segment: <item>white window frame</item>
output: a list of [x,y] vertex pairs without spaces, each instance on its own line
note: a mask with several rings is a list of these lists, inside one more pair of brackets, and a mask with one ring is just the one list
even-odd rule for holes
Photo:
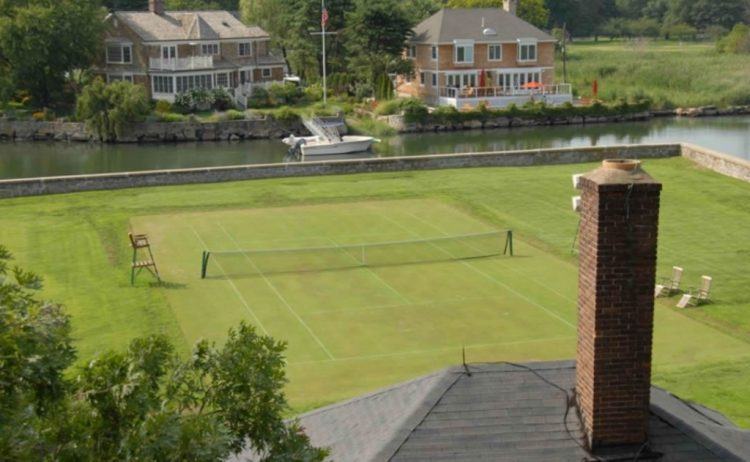
[[[133,48],[132,44],[126,43],[108,43],[106,46],[106,60],[108,64],[131,64],[133,61]],[[119,48],[120,52],[120,60],[114,61],[110,56],[110,48]],[[128,61],[125,60],[125,52],[126,48],[128,51]]]
[[[467,41],[455,40],[454,43],[454,53],[453,51],[454,64],[463,65],[470,65],[474,63],[474,52],[475,50],[474,41]],[[459,49],[464,49],[463,54],[463,61],[458,61]],[[470,59],[467,59],[467,50],[470,50]]]
[[[219,56],[221,49],[219,42],[207,42],[200,44],[200,54],[203,56]],[[206,47],[210,47],[210,52],[206,52]]]
[[262,68],[261,71],[261,78],[264,79],[271,79],[272,77],[272,69],[270,68]]
[[417,46],[415,45],[408,45],[407,48],[407,58],[412,59],[416,59],[417,57]]
[[[503,57],[503,45],[500,43],[491,43],[487,45],[487,57],[488,61],[492,61],[494,62],[498,61],[502,61]],[[492,56],[492,52],[493,48],[497,48],[499,51],[498,56],[497,56],[493,58]]]
[[[253,56],[252,43],[251,41],[247,41],[243,42],[238,42],[238,56],[241,57],[248,57]],[[243,46],[246,47],[247,52],[243,54],[243,52],[242,54]]]
[[422,87],[426,86],[425,85],[427,73],[424,71],[420,71],[419,74],[419,85]]
[[[223,72],[221,73],[216,73],[214,77],[215,87],[218,88],[230,88],[231,84],[231,81],[229,73]],[[226,78],[226,85],[223,85],[219,83],[219,77],[222,76]]]
[[[151,78],[152,89],[152,93],[162,95],[167,94],[171,95],[175,94],[175,81],[174,76],[170,75],[152,75]],[[162,85],[157,85],[156,83],[157,79],[164,79],[160,81],[165,84],[168,90],[169,90],[171,86],[171,92],[169,91],[157,91],[162,89]]]
[[215,88],[214,75],[211,73],[207,73],[188,74],[175,75],[174,86],[175,94],[185,93],[194,89],[201,89],[210,90]]
[[160,58],[164,61],[169,61],[178,59],[179,55],[179,46],[172,44],[174,45],[161,45],[160,50]]
[[432,47],[431,45],[431,60],[433,61],[437,61],[439,54],[439,50],[438,46],[433,45]]
[[[517,61],[520,63],[526,63],[537,62],[538,58],[538,44],[537,40],[533,39],[519,39],[517,42],[517,46],[518,50],[517,55]],[[523,59],[523,50],[527,48],[530,51],[527,54],[527,58]],[[534,54],[533,58],[529,57],[531,53],[530,52],[533,48]]]

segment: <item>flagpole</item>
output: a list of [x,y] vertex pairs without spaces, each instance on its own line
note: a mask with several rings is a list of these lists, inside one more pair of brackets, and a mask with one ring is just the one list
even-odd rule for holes
[[[326,52],[326,25],[327,21],[325,19],[321,21],[322,29],[322,59],[323,81],[323,102],[324,106],[327,105],[327,75]],[[322,13],[326,11],[325,6],[325,0],[321,0]]]

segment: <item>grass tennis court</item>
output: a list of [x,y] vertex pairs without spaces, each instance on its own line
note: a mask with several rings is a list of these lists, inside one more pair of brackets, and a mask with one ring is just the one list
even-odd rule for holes
[[[243,319],[288,342],[289,399],[297,412],[374,390],[460,362],[463,345],[469,361],[570,359],[575,356],[577,267],[570,249],[578,218],[570,209],[570,175],[597,167],[589,164],[522,168],[489,168],[286,179],[154,188],[0,200],[0,241],[16,255],[18,263],[45,276],[45,297],[65,304],[72,321],[81,363],[105,350],[124,348],[133,337],[157,333],[167,334],[185,355],[198,337],[222,341],[228,329]],[[654,363],[654,382],[682,396],[720,410],[742,425],[750,427],[750,297],[747,268],[750,237],[750,185],[702,170],[683,159],[648,160],[645,169],[664,183],[659,244],[659,276],[667,276],[672,265],[684,265],[686,285],[707,273],[715,278],[714,302],[698,309],[676,310],[674,298],[659,300],[656,311]],[[211,270],[204,281],[200,277],[202,250],[311,248],[438,238],[513,229],[515,257],[499,255],[466,260],[300,272],[251,272],[227,278]],[[129,279],[130,250],[127,241],[128,230],[149,233],[160,271],[169,284],[155,287],[145,273],[132,288]]]

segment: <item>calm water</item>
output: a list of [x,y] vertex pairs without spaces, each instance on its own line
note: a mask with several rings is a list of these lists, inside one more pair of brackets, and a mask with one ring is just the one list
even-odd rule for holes
[[[386,140],[375,148],[377,155],[394,156],[560,147],[601,146],[622,144],[689,142],[742,158],[750,160],[750,117],[740,117],[689,119],[660,119],[648,122],[583,126],[565,126],[503,130],[473,131],[398,136]],[[92,144],[38,143],[0,143],[0,178],[12,178],[199,167],[281,162],[288,148],[279,141],[254,141],[182,144],[101,146]]]

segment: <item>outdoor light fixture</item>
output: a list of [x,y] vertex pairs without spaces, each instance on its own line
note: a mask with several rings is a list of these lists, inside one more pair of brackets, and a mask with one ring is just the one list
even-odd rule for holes
[[574,211],[576,212],[580,212],[581,208],[581,196],[576,196],[572,197],[572,206]]
[[584,174],[574,174],[572,177],[573,185],[575,189],[580,189],[580,180],[583,175]]

